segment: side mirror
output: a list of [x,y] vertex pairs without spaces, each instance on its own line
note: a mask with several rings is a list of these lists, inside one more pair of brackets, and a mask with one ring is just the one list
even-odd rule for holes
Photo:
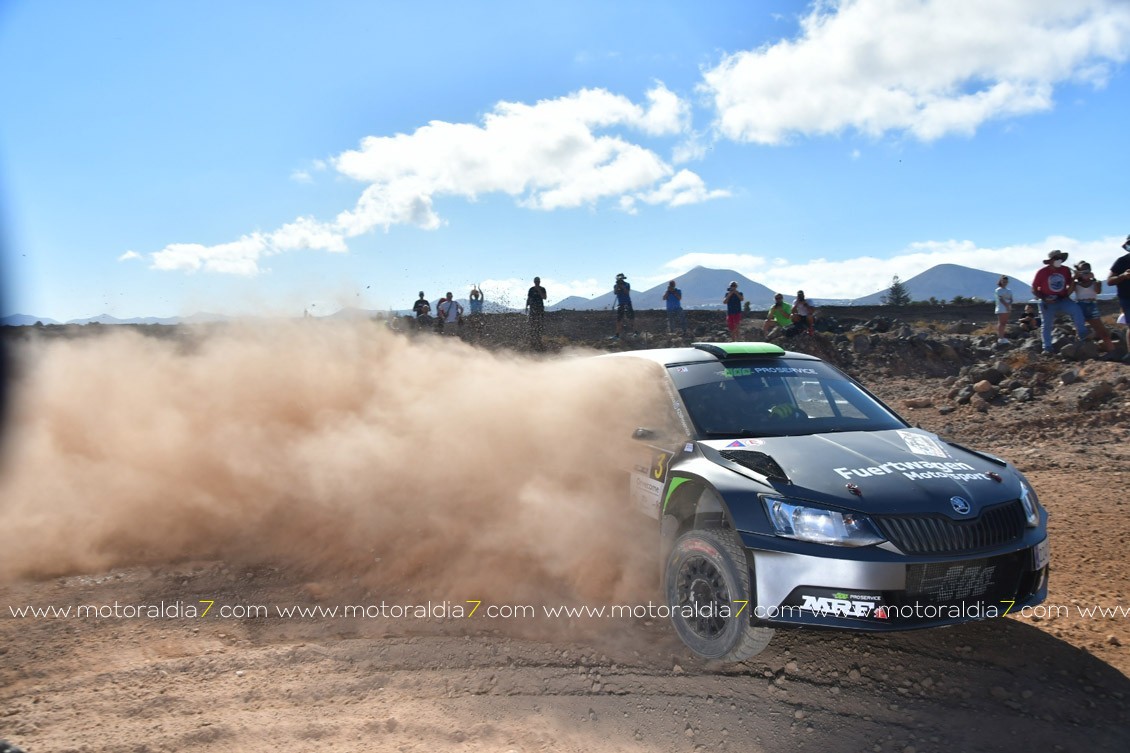
[[650,429],[641,427],[635,429],[632,435],[633,440],[648,441],[656,438],[656,432]]

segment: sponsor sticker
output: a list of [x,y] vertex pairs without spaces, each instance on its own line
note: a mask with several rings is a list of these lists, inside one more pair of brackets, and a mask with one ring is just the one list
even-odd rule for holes
[[948,457],[948,455],[942,447],[931,437],[913,432],[902,430],[897,432],[906,444],[909,451],[913,454],[937,457]]
[[756,374],[795,374],[816,375],[817,373],[815,369],[796,367],[737,367],[733,368],[725,368],[723,371],[724,376],[729,377],[750,376]]
[[685,444],[684,448],[684,452],[689,453],[693,452],[694,450],[694,444],[689,442]]
[[758,447],[764,445],[764,440],[753,438],[751,439],[745,439],[735,440],[726,445],[727,448],[748,447]]
[[650,517],[658,519],[660,511],[660,502],[663,485],[644,474],[634,472],[631,476],[631,483],[630,496],[636,508]]
[[792,608],[810,612],[819,617],[840,617],[870,619],[887,619],[887,606],[882,603],[883,598],[881,592],[865,592],[812,588],[808,588],[794,592],[781,608]]
[[931,479],[947,479],[957,481],[991,481],[988,477],[967,463],[951,461],[946,462],[932,461],[908,461],[904,462],[887,462],[874,466],[856,468],[840,467],[831,469],[844,479],[865,478],[899,473],[909,480],[919,481]]
[[875,602],[832,598],[807,595],[802,595],[802,608],[822,616],[853,617],[865,618],[871,616],[876,606]]

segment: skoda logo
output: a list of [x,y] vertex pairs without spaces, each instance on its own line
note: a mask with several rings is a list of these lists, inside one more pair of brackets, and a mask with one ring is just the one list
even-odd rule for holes
[[958,496],[950,497],[950,503],[956,513],[963,515],[970,512],[971,506],[969,502],[963,498]]

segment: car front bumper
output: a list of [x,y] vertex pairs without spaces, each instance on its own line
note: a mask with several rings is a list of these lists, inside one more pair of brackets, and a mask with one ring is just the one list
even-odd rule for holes
[[1001,616],[1041,603],[1047,596],[1048,554],[1046,537],[1036,542],[1027,541],[1012,550],[943,557],[899,557],[880,549],[838,549],[843,558],[792,551],[773,551],[746,545],[753,564],[755,589],[754,600],[749,606],[750,620],[757,624],[788,625],[872,631],[890,631],[931,627]]

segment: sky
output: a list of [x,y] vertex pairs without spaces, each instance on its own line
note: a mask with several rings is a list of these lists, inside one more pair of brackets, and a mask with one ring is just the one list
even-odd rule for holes
[[372,310],[407,309],[421,289],[433,300],[449,290],[460,298],[478,283],[490,299],[521,307],[533,276],[540,276],[550,301],[606,293],[620,272],[640,291],[701,265],[735,270],[778,291],[804,290],[815,300],[865,296],[941,263],[961,264],[1028,281],[1053,247],[1108,270],[1130,230],[1130,0],[893,0],[682,2],[212,2],[0,0],[0,218],[4,252],[2,315],[20,313],[63,320],[106,314],[122,318],[206,312],[292,316],[355,307]]

